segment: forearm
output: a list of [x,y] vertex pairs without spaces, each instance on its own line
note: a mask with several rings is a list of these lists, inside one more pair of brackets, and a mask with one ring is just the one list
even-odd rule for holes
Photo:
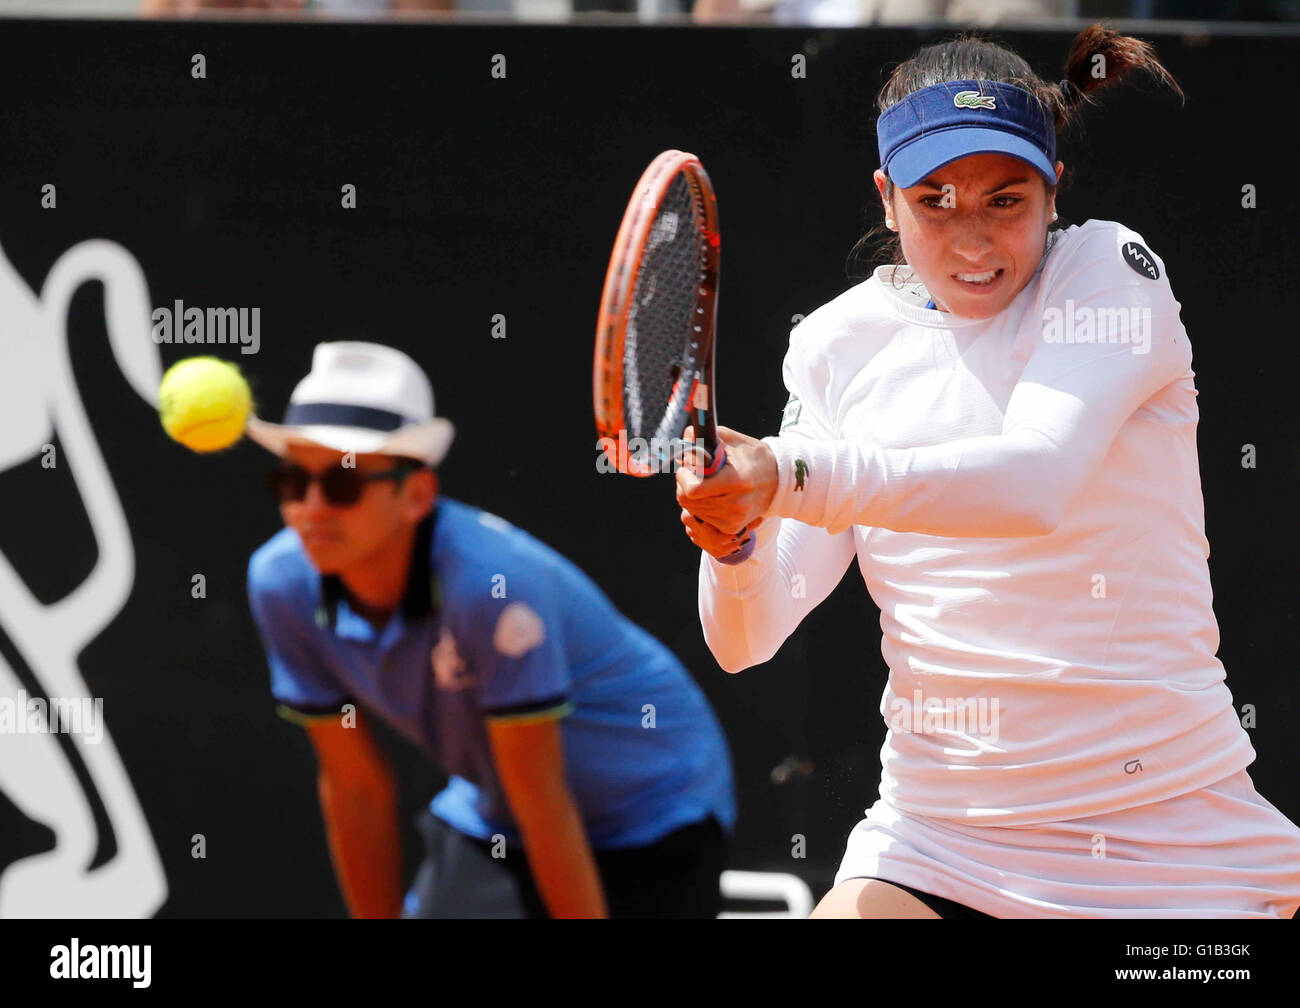
[[552,918],[603,918],[608,916],[604,892],[592,850],[578,808],[566,789],[555,801],[555,816],[538,818],[534,823],[521,824],[524,848],[536,886]]
[[324,773],[318,777],[318,787],[330,850],[337,877],[351,916],[357,918],[389,918],[401,916],[401,857],[398,824],[396,787],[392,780],[377,779],[372,785],[340,785]]
[[778,486],[768,513],[835,531],[857,525],[956,537],[1009,537],[1043,535],[1053,530],[1078,488],[1078,476],[1088,470],[1086,464],[1074,464],[1057,450],[1050,437],[1031,427],[1005,434],[968,438],[937,445],[905,449],[889,449],[843,440],[817,441],[784,437],[765,439],[778,459]]
[[698,594],[701,623],[706,642],[721,668],[732,674],[769,660],[810,611],[823,601],[839,582],[856,551],[851,531],[837,535],[793,521],[769,520],[756,531],[758,541],[752,556],[740,565],[724,565],[702,552]]

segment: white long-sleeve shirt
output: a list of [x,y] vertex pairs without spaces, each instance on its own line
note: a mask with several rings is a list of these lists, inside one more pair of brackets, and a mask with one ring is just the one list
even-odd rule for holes
[[[783,371],[791,399],[780,436],[765,439],[777,457],[780,484],[750,560],[732,567],[702,555],[698,598],[705,637],[721,667],[733,673],[770,659],[808,612],[833,590],[854,556],[881,614],[882,652],[890,673],[880,708],[890,728],[882,752],[881,797],[914,814],[1003,825],[1053,821],[1128,808],[1196,790],[1248,766],[1256,755],[1234,711],[1217,650],[1195,435],[1198,416],[1190,347],[1163,262],[1137,233],[1113,221],[1090,221],[1055,234],[1037,274],[1005,310],[989,320],[970,320],[923,307],[929,295],[907,268],[886,267],[810,315],[793,332]],[[844,659],[847,673],[871,667],[864,653]]]

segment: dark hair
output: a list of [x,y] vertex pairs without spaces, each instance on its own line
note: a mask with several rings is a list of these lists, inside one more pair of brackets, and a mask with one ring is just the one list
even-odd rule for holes
[[[876,99],[880,113],[915,92],[931,86],[957,80],[985,80],[1018,86],[1034,95],[1052,118],[1059,133],[1076,124],[1082,109],[1096,103],[1090,95],[1117,82],[1136,71],[1144,71],[1185,99],[1182,89],[1157,58],[1150,44],[1094,23],[1073,39],[1066,61],[1064,79],[1058,83],[1047,82],[1038,77],[1023,58],[1011,50],[970,30],[949,41],[924,47],[894,69]],[[883,219],[855,244],[849,256],[848,276],[859,279],[869,276],[876,265],[904,262],[900,236],[884,226]],[[854,272],[854,262],[865,258],[868,264],[865,272]],[[886,180],[886,197],[892,204],[894,183]],[[1070,174],[1068,167],[1062,174],[1061,184],[1067,184]],[[1094,65],[1104,68],[1100,75],[1094,75]],[[1055,185],[1048,187],[1049,196],[1059,188]],[[1065,227],[1059,220],[1052,227]]]

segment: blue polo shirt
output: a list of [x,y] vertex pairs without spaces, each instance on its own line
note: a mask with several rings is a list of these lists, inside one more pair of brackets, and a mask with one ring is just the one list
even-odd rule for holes
[[484,721],[486,717],[521,719],[560,716],[567,778],[595,850],[648,845],[675,829],[713,814],[728,832],[736,819],[730,752],[712,710],[695,682],[668,649],[618,612],[601,591],[569,560],[504,520],[443,496],[417,542],[417,557],[406,602],[380,631],[351,609],[334,578],[322,578],[306,557],[296,533],[286,527],[253,553],[248,570],[249,603],[269,659],[272,694],[291,718],[334,715],[349,701],[363,706],[419,747],[451,776],[448,785],[431,801],[432,812],[472,837],[518,836],[494,767]]

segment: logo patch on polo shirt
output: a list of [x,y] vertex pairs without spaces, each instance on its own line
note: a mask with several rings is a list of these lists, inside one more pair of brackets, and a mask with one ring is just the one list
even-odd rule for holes
[[545,627],[543,622],[534,610],[524,603],[516,601],[506,606],[497,622],[494,634],[493,644],[498,653],[511,658],[518,658],[544,641],[545,637]]
[[475,679],[459,652],[456,642],[448,630],[444,628],[437,644],[431,654],[431,663],[437,687],[448,690],[462,690],[472,687],[475,683]]

